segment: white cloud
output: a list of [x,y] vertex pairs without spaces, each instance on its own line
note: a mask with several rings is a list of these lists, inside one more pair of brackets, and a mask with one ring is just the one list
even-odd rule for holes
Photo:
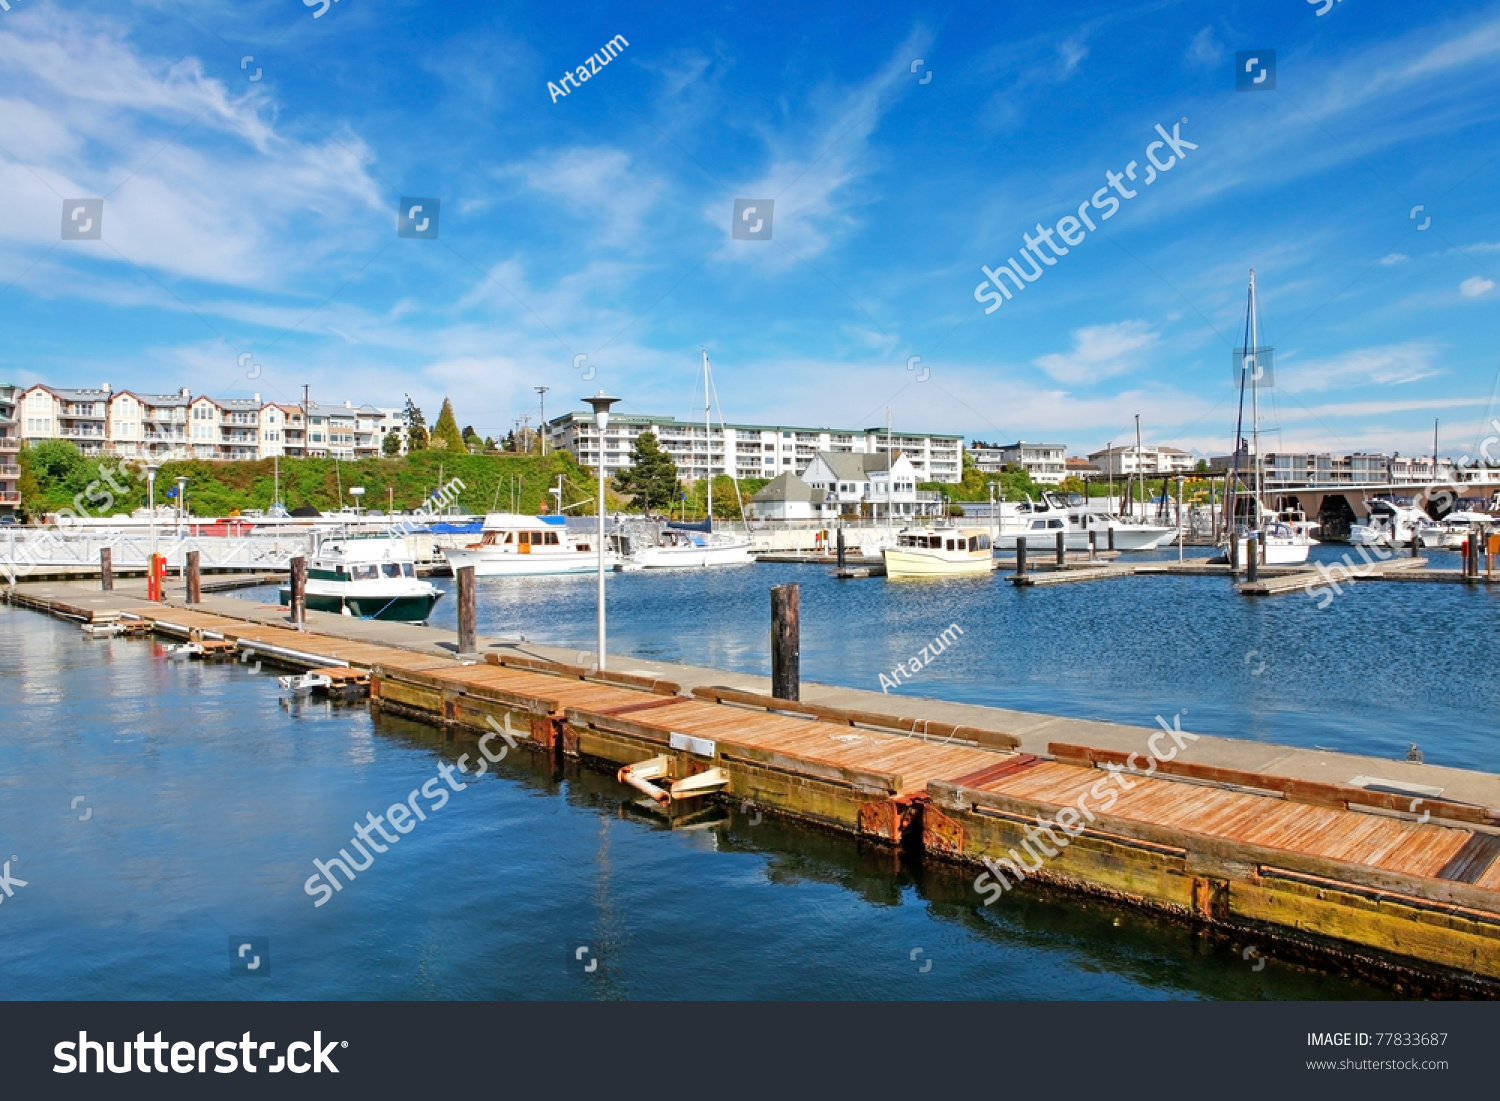
[[1386,266],[1390,266],[1404,262],[1410,259],[1407,255],[1398,252],[1394,252],[1380,258],[1379,263]]
[[1213,27],[1209,25],[1202,28],[1193,38],[1186,55],[1188,62],[1208,69],[1218,64],[1226,55],[1225,47],[1217,40]]
[[1486,294],[1496,286],[1495,281],[1477,276],[1462,281],[1459,288],[1462,296],[1466,298],[1477,298]]
[[362,141],[348,134],[318,142],[292,140],[275,130],[270,93],[259,88],[235,98],[193,58],[161,59],[134,53],[124,30],[108,18],[72,13],[66,20],[16,11],[7,16],[0,38],[0,117],[6,118],[5,143],[12,156],[0,164],[0,255],[24,268],[33,249],[57,244],[62,197],[104,197],[103,243],[79,253],[113,266],[129,262],[172,274],[238,286],[269,286],[348,245],[349,232],[386,206],[366,168],[374,157]]
[[1293,393],[1326,391],[1342,387],[1401,385],[1440,375],[1443,370],[1435,364],[1440,350],[1436,345],[1419,342],[1355,349],[1329,358],[1299,363],[1278,363],[1276,369],[1278,389]]
[[1073,348],[1068,352],[1047,354],[1032,360],[1033,364],[1061,383],[1082,384],[1132,371],[1145,364],[1149,353],[1155,350],[1159,342],[1159,334],[1145,321],[1129,320],[1108,324],[1084,327],[1073,331]]
[[590,236],[592,244],[610,246],[630,245],[637,239],[643,223],[665,189],[661,179],[637,165],[626,151],[608,146],[591,147],[575,146],[547,153],[500,170],[499,175],[519,177],[532,191],[564,206],[573,215],[595,227]]

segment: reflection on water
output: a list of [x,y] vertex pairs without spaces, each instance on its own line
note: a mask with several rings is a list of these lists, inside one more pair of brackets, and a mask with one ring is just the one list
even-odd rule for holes
[[[12,874],[27,882],[0,906],[6,996],[14,998],[1360,998],[1380,995],[1361,983],[1272,960],[1256,972],[1237,943],[1104,902],[1023,887],[986,909],[961,870],[920,864],[840,836],[714,806],[668,822],[604,774],[555,767],[517,751],[384,852],[320,909],[302,889],[314,859],[334,855],[368,813],[380,814],[476,744],[424,725],[309,699],[284,700],[268,668],[167,661],[152,642],[84,639],[70,624],[0,607],[0,677],[12,690],[0,744],[0,858],[14,854]],[[269,975],[230,975],[231,944],[244,936],[269,937]],[[819,594],[820,609],[836,596],[875,600],[876,583]],[[735,571],[726,588],[766,582],[766,571]],[[706,636],[714,629],[685,607],[684,630]]]

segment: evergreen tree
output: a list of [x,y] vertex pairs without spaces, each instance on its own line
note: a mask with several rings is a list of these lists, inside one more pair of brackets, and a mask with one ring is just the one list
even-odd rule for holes
[[427,449],[429,445],[429,435],[424,416],[421,410],[408,395],[406,398],[405,417],[407,432],[407,445],[408,453]]
[[661,450],[654,433],[642,432],[633,444],[632,466],[616,475],[616,483],[621,492],[635,495],[640,503],[647,508],[669,508],[680,493],[676,464],[669,454]]
[[434,440],[440,439],[446,442],[447,449],[461,454],[467,452],[467,446],[458,426],[450,400],[445,397],[443,401],[439,416],[434,426],[432,435]]

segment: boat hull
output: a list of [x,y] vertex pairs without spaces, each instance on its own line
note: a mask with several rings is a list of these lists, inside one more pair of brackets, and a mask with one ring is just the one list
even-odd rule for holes
[[[480,549],[446,549],[442,554],[454,570],[472,565],[476,577],[565,575],[591,573],[597,571],[597,557],[595,553],[568,550],[558,553],[521,554],[484,548]],[[605,570],[615,570],[617,561],[614,555],[606,554]]]
[[994,560],[987,551],[981,555],[912,548],[886,548],[883,553],[888,578],[907,578],[981,575],[991,572]]
[[[343,595],[308,591],[304,600],[309,610],[339,614],[348,614],[354,617],[390,621],[413,622],[425,622],[442,594],[441,590],[435,590],[431,593],[417,593],[392,596],[366,595]],[[290,606],[290,589],[284,586],[279,591],[280,605]]]
[[713,546],[665,547],[642,547],[629,556],[632,566],[647,569],[674,568],[700,568],[732,566],[749,564],[753,561],[749,543]]

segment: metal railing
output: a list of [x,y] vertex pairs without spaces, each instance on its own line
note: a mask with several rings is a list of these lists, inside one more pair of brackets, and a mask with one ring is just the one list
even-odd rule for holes
[[[92,532],[61,532],[55,529],[20,529],[6,532],[0,539],[0,569],[21,576],[39,568],[98,569],[101,549],[111,548],[113,565],[119,569],[145,569],[153,547],[150,533]],[[182,567],[187,551],[198,550],[202,569],[280,570],[288,568],[291,557],[311,554],[316,537],[312,534],[232,537],[179,537],[165,524],[156,537],[156,551],[166,556],[169,566]]]

